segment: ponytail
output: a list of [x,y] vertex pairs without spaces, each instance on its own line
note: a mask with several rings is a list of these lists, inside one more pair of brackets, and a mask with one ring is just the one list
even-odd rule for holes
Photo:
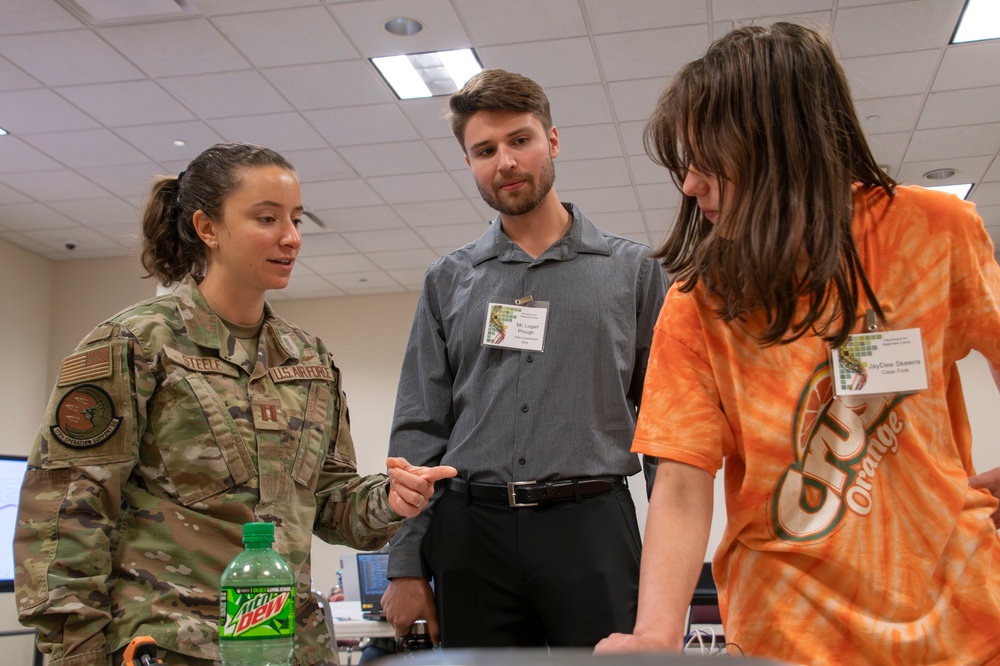
[[185,224],[181,216],[182,208],[179,203],[181,181],[174,177],[161,177],[153,184],[142,218],[142,231],[143,243],[141,261],[147,272],[146,277],[154,277],[164,286],[180,281],[189,273],[203,273],[205,263],[204,245],[195,232],[189,218]]

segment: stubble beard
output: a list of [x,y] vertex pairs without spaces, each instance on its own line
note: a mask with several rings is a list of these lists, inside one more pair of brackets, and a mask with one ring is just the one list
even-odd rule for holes
[[482,198],[490,207],[504,215],[511,216],[520,216],[532,211],[542,202],[554,185],[554,168],[553,161],[550,157],[541,170],[538,182],[531,174],[518,175],[515,179],[524,181],[525,186],[514,192],[504,192],[501,188],[505,181],[494,181],[487,187],[477,181],[477,186]]

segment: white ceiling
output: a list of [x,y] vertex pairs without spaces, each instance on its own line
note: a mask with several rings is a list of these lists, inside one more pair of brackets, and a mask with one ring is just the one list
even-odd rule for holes
[[[485,66],[521,71],[547,89],[562,142],[555,185],[562,199],[577,202],[600,227],[656,246],[671,223],[678,197],[665,172],[648,161],[641,144],[641,127],[667,77],[737,23],[794,20],[831,30],[877,156],[902,183],[928,184],[921,174],[945,166],[959,171],[949,182],[974,182],[972,195],[996,244],[1000,239],[1000,41],[948,46],[964,0],[181,0],[195,11],[184,18],[99,27],[79,19],[55,0],[0,0],[0,125],[12,134],[0,138],[0,238],[56,261],[134,254],[139,206],[151,176],[178,172],[200,151],[216,141],[251,141],[284,152],[300,170],[305,205],[325,223],[326,230],[307,222],[301,258],[289,288],[274,298],[417,291],[425,268],[439,256],[479,236],[493,213],[483,204],[445,119],[446,97],[399,102],[367,60],[374,56],[473,46]],[[401,16],[417,18],[427,27],[414,37],[395,37],[381,29],[385,20]]]

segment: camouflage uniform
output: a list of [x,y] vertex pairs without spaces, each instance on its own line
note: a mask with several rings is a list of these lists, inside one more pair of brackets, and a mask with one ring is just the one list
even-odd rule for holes
[[189,277],[173,294],[146,300],[116,315],[89,334],[63,365],[30,459],[22,490],[15,543],[17,604],[21,623],[39,629],[39,648],[51,652],[51,666],[106,666],[114,653],[138,635],[150,635],[166,650],[199,659],[218,659],[219,578],[225,566],[241,549],[242,524],[262,520],[276,524],[276,548],[297,573],[295,664],[304,665],[337,660],[320,611],[311,594],[310,549],[312,533],[329,542],[367,550],[382,546],[403,518],[388,507],[386,476],[359,477],[339,373],[322,342],[281,319],[266,305],[256,360],[251,360],[206,303],[195,281]]

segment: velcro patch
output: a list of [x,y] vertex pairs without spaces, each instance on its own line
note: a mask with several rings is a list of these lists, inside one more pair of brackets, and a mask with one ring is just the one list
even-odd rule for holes
[[64,360],[61,366],[57,383],[58,387],[81,383],[85,381],[109,377],[113,370],[109,343],[90,350],[71,355]]
[[280,400],[276,399],[267,399],[251,398],[255,429],[259,431],[270,430],[282,430],[286,429],[286,421],[282,412],[282,405]]
[[79,449],[94,447],[109,439],[117,431],[122,419],[116,415],[111,397],[104,389],[92,384],[85,384],[74,388],[61,397],[55,412],[56,423],[49,428],[56,440],[69,447]]
[[325,365],[295,365],[293,366],[282,366],[271,368],[269,372],[273,381],[276,383],[299,380],[306,380],[319,379],[329,381],[335,380],[334,374],[330,367]]
[[235,378],[240,376],[239,370],[223,360],[213,357],[190,356],[170,347],[164,347],[164,351],[169,359],[191,370],[202,373],[212,373],[221,374]]

